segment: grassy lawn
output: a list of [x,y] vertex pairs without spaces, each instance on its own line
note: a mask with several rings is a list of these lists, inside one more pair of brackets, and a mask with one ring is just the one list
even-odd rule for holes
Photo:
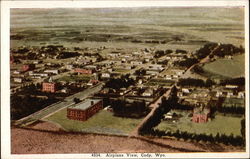
[[216,75],[219,75],[227,77],[233,77],[231,78],[243,76],[245,75],[245,64],[244,66],[245,55],[243,54],[240,55],[235,56],[234,55],[232,60],[230,59],[222,58],[224,59],[219,59],[213,62],[207,64],[203,66],[204,71],[206,71]]
[[186,131],[191,133],[200,134],[206,133],[207,135],[211,134],[215,136],[217,133],[222,134],[230,135],[231,133],[234,135],[241,135],[240,131],[241,127],[240,123],[242,118],[238,117],[225,116],[218,114],[215,117],[215,118],[210,121],[206,123],[194,123],[191,121],[191,117],[187,117],[189,116],[187,115],[191,113],[183,112],[178,112],[177,114],[183,114],[183,118],[182,116],[178,122],[177,120],[174,124],[172,121],[163,121],[155,128],[157,129],[165,131],[166,130],[175,131],[177,130],[182,131]]
[[64,76],[56,80],[59,81],[64,81],[68,82],[77,81],[81,81],[88,82],[91,78],[93,76],[89,75],[74,75],[70,76]]
[[67,131],[80,132],[103,133],[101,134],[111,134],[126,135],[130,132],[140,123],[142,119],[134,119],[126,118],[116,117],[110,112],[103,110],[100,111],[96,114],[86,121],[82,121],[70,120],[66,117],[67,111],[68,110],[64,109],[46,118],[46,120],[51,121],[60,125]]
[[226,98],[222,105],[222,106],[229,107],[234,106],[241,107],[245,107],[245,104],[244,99],[234,98]]

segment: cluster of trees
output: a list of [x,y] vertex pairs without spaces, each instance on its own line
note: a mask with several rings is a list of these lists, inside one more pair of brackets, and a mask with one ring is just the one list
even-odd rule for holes
[[142,125],[143,126],[139,128],[139,133],[143,135],[144,134],[150,134],[153,130],[154,127],[158,125],[161,121],[161,118],[162,120],[164,114],[165,114],[171,110],[173,105],[177,104],[178,99],[177,96],[177,91],[176,87],[173,87],[168,99],[165,98],[167,97],[162,97],[162,100],[160,106],[156,109],[154,113],[147,121],[147,122]]
[[208,43],[203,46],[203,47],[196,51],[196,55],[198,59],[202,59],[209,55],[214,48],[218,46],[218,44],[216,43]]
[[214,143],[223,143],[227,145],[239,146],[243,146],[245,145],[245,141],[243,137],[241,136],[235,136],[232,134],[228,136],[224,134],[221,134],[221,136],[218,132],[216,136],[211,135],[213,134],[208,135],[204,134],[198,134],[190,133],[185,131],[181,132],[182,131],[177,130],[174,132],[168,131],[164,132],[166,131],[152,130],[154,131],[151,131],[150,135],[159,136],[159,137],[164,136],[169,136],[174,137],[178,139],[182,139],[186,141],[187,140],[192,140],[197,142],[202,141]]
[[236,85],[245,86],[245,77],[238,77],[240,78],[236,78],[224,80],[219,84],[223,85]]
[[172,53],[174,51],[167,49],[169,50],[157,50],[155,53],[154,58],[159,58],[165,55]]
[[186,50],[178,49],[176,49],[176,53],[181,53],[186,54],[188,52]]
[[138,118],[143,116],[147,114],[148,110],[147,106],[146,108],[146,103],[143,99],[143,101],[134,101],[131,103],[123,99],[115,99],[117,100],[110,101],[111,106],[113,109],[114,114],[115,116],[126,117],[133,117]]
[[26,47],[22,47],[24,48],[19,48],[16,50],[12,50],[13,53],[17,53],[24,54],[30,51],[30,49]]
[[68,52],[64,51],[60,53],[57,58],[60,59],[64,59],[78,56],[81,54],[77,52]]
[[237,106],[233,106],[229,107],[221,106],[222,107],[218,107],[217,110],[218,112],[222,113],[237,114],[245,114],[245,108],[243,107]]
[[214,55],[221,57],[225,57],[227,55],[233,55],[239,53],[243,53],[245,51],[243,47],[242,46],[238,47],[235,46],[231,44],[221,44],[218,49],[217,48],[214,52]]
[[211,87],[214,83],[211,79],[207,79],[206,81],[201,80],[201,79],[188,78],[186,79],[180,79],[177,84],[179,86],[188,86],[203,87]]
[[53,98],[44,99],[40,98],[32,97],[30,95],[18,96],[14,95],[12,96],[11,97],[11,120],[17,120],[29,115],[35,112],[44,108],[49,105],[54,103],[58,101],[57,99]]
[[139,69],[135,71],[135,75],[141,76],[146,75],[146,70],[142,68],[140,69]]
[[196,58],[188,58],[182,61],[177,61],[173,64],[183,67],[187,67],[188,68],[195,64],[199,62]]
[[10,38],[12,40],[21,40],[25,38],[23,35],[11,35]]
[[193,72],[200,74],[204,74],[205,72],[201,66],[197,65],[196,65],[190,70]]
[[123,88],[127,88],[131,85],[134,85],[135,83],[135,81],[131,78],[129,78],[129,75],[124,75],[126,76],[121,76],[121,78],[114,78],[108,79],[110,80],[106,82],[105,87],[109,88],[118,89]]

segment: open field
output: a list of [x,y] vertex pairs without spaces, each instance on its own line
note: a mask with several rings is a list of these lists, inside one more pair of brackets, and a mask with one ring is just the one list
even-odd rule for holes
[[218,133],[220,134],[231,135],[231,132],[234,136],[238,135],[240,136],[241,125],[240,123],[242,118],[238,117],[225,116],[218,114],[215,115],[215,118],[210,121],[206,123],[194,123],[191,121],[191,117],[187,116],[192,112],[179,112],[178,110],[177,114],[181,113],[184,116],[174,123],[171,121],[163,121],[155,128],[164,131],[168,130],[173,131],[179,130],[180,131],[186,131],[190,133],[200,134],[204,134],[204,133],[208,135],[212,134],[214,136]]
[[[125,153],[129,152],[140,153],[156,153],[163,152],[161,153],[190,152],[241,152],[246,151],[239,147],[235,147],[218,144],[190,143],[192,142],[177,141],[170,139],[144,138],[136,138],[113,136],[100,135],[90,134],[86,134],[66,133],[60,132],[35,130],[31,130],[16,128],[11,128],[11,154],[58,154],[65,153],[63,154],[72,153]],[[51,128],[54,126],[43,124],[37,127],[47,128],[55,130],[57,128]]]
[[[20,38],[11,38],[11,46],[16,47],[24,45],[37,46],[52,44],[59,44],[68,47],[97,47],[102,46],[122,48],[137,48],[154,47],[160,49],[185,49],[189,51],[194,51],[208,41],[212,41],[224,43],[232,43],[236,45],[244,45],[244,23],[243,8],[209,8],[209,10],[205,8],[117,8],[83,9],[11,9],[11,35],[16,35]],[[152,40],[157,42],[152,42]]]
[[76,132],[88,132],[104,134],[112,134],[127,135],[131,131],[139,124],[142,119],[136,119],[126,118],[116,117],[110,112],[103,110],[102,110],[96,114],[86,121],[82,122],[84,121],[69,120],[66,115],[67,115],[67,113],[66,109],[64,109],[45,119],[47,120],[58,124],[64,129],[67,131]]
[[244,54],[240,54],[242,55],[233,56],[233,59],[228,59],[224,58],[222,59],[218,59],[215,61],[204,65],[203,69],[209,73],[216,75],[220,75],[225,77],[232,78],[245,76],[245,56]]

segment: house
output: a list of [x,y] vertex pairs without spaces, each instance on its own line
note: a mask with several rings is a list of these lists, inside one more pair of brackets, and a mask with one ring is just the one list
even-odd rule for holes
[[196,123],[205,123],[207,122],[210,115],[210,109],[207,107],[203,107],[204,106],[200,107],[195,107],[193,110],[193,114],[192,121]]
[[244,98],[245,97],[245,93],[242,91],[240,92],[238,92],[238,94],[237,98]]
[[87,84],[88,86],[92,86],[97,84],[99,81],[97,80],[90,80]]
[[164,114],[164,120],[171,119],[173,118],[173,113],[171,112],[166,113],[168,114]]
[[93,72],[93,70],[91,69],[87,69],[77,68],[73,71],[79,74],[92,74]]
[[70,90],[66,87],[60,90],[62,91],[60,92],[64,93],[68,93],[69,91]]
[[225,88],[231,89],[235,89],[239,87],[236,85],[226,85]]
[[160,71],[158,70],[146,70],[146,74],[149,75],[155,75],[159,74]]
[[103,101],[100,99],[86,99],[84,101],[74,105],[67,108],[67,118],[73,120],[85,121],[95,114],[100,110],[103,108]]
[[35,64],[26,64],[22,66],[22,71],[24,72],[32,70],[36,69],[35,68]]
[[145,90],[142,94],[142,96],[152,96],[153,94],[153,89],[149,88]]
[[58,74],[59,72],[59,70],[55,70],[57,69],[53,70],[46,70],[43,72],[47,73]]
[[20,71],[15,70],[13,73],[14,74],[20,74]]
[[111,77],[110,73],[102,73],[101,76],[101,78],[110,78]]
[[17,83],[22,83],[23,79],[22,81],[22,78],[14,78],[14,82]]
[[142,65],[144,63],[141,61],[136,61],[132,60],[134,61],[130,61],[130,64],[135,65]]

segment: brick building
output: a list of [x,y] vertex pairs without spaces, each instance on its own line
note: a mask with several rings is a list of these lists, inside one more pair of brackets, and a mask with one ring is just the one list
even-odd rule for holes
[[200,107],[196,107],[195,109],[194,107],[192,121],[196,123],[205,123],[207,122],[210,115],[210,109],[208,108]]
[[22,66],[22,71],[24,72],[32,70],[36,69],[35,68],[35,64],[26,64]]
[[53,93],[56,92],[56,83],[52,82],[43,82],[42,85],[42,91],[45,92],[49,92]]
[[93,70],[92,69],[88,69],[76,68],[74,71],[74,72],[82,74],[92,74],[93,72]]
[[67,118],[69,119],[76,120],[85,121],[95,114],[100,110],[103,108],[103,103],[101,99],[87,99],[82,102],[76,104],[67,108]]

